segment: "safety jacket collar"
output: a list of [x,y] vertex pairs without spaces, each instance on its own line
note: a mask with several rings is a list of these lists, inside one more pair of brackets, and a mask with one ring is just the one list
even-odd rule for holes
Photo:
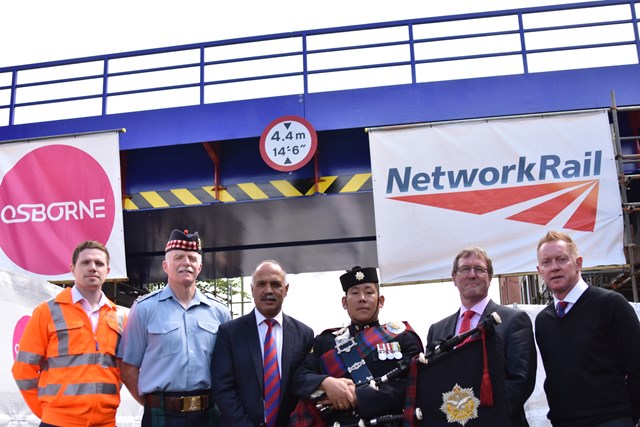
[[[73,304],[73,300],[71,292],[71,288],[65,288],[64,290],[57,295],[54,299],[55,302],[62,304]],[[108,308],[114,310],[117,308],[115,304],[110,300],[109,301],[107,297]]]

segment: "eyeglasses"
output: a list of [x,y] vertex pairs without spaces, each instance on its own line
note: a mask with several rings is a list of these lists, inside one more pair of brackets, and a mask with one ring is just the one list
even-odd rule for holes
[[485,274],[488,272],[487,268],[479,266],[470,267],[468,266],[464,266],[456,269],[456,273],[458,273],[462,275],[469,275],[472,269],[474,271],[476,275],[480,275]]

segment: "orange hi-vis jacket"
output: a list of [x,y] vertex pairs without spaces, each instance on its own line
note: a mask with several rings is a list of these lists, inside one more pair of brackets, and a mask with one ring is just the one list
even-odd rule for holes
[[100,308],[98,325],[95,335],[92,329],[91,321],[81,306],[72,302],[71,288],[67,288],[53,299],[41,304],[35,309],[20,341],[19,351],[12,369],[13,376],[26,402],[35,415],[45,423],[61,426],[114,426],[120,395],[121,381],[116,356],[125,320],[125,315],[110,302]]

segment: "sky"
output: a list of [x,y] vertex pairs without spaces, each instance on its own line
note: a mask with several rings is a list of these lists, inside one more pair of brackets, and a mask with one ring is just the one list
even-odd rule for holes
[[21,0],[0,2],[0,14],[2,21],[0,28],[0,67],[12,66],[161,47],[287,32],[465,13],[570,2],[559,0],[524,0],[516,2],[503,0],[449,0],[445,1],[425,0],[348,0],[301,1],[297,0],[246,0],[226,1],[184,0],[180,2],[161,0],[122,0],[100,1],[72,0]]

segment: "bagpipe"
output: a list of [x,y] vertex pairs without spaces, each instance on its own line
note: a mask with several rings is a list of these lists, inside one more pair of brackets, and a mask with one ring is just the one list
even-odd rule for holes
[[[356,427],[377,426],[394,425],[398,422],[403,421],[404,417],[404,414],[398,414],[396,415],[384,415],[368,420],[360,420],[356,423],[346,424],[341,424],[337,422],[332,425],[332,427]],[[416,408],[414,411],[414,415],[417,420],[422,420],[422,413],[420,408]]]
[[[400,362],[398,367],[384,375],[356,387],[371,387],[377,390],[383,384],[407,375],[407,402],[403,413],[384,415],[367,420],[362,419],[355,423],[346,424],[332,423],[332,427],[354,427],[396,425],[403,420],[407,426],[419,425],[423,418],[429,420],[429,426],[436,425],[430,419],[438,409],[446,418],[447,423],[458,422],[464,425],[471,420],[478,417],[479,405],[493,406],[493,389],[500,388],[500,394],[504,396],[504,385],[499,383],[504,381],[504,369],[502,365],[492,367],[502,372],[496,372],[496,387],[489,386],[491,397],[487,397],[488,368],[487,363],[487,337],[490,341],[491,353],[495,355],[495,342],[493,338],[495,326],[501,323],[500,316],[495,312],[479,321],[477,326],[468,331],[451,337],[429,346],[427,353],[420,353],[408,361]],[[463,375],[458,378],[455,374],[458,366],[460,372],[464,371],[464,365],[469,365],[465,357],[452,357],[453,355],[470,356],[475,360],[475,355],[479,354],[480,349],[483,354],[483,365],[480,391],[481,399],[476,399],[472,388],[459,386],[457,382],[464,382]],[[447,380],[458,381],[452,386],[448,398],[444,397],[446,393],[436,392],[443,402],[435,408],[431,401],[434,393],[425,390],[434,383],[445,384],[441,381],[430,378],[432,373],[443,366]],[[317,403],[316,407],[325,419],[330,417],[336,409],[331,406]],[[506,416],[501,403],[500,416],[491,418],[490,422],[476,425],[499,426],[502,419]],[[313,398],[315,403],[327,397],[323,392]],[[466,341],[476,334],[480,335],[482,340]],[[477,346],[482,341],[482,348]],[[448,368],[454,366],[453,372]]]
[[485,333],[493,330],[495,326],[503,322],[497,312],[493,312],[478,322],[477,326],[467,331],[444,340],[434,345],[432,350],[424,356],[424,360],[420,360],[424,365],[432,361],[455,348],[456,347],[472,336],[478,333]]
[[415,409],[420,408],[424,425],[431,427],[450,427],[453,422],[466,427],[501,427],[509,425],[506,391],[506,376],[503,346],[501,337],[495,331],[495,327],[502,322],[499,315],[494,312],[480,320],[477,326],[469,331],[429,345],[426,354],[420,355],[410,364],[405,398],[404,419],[404,427],[423,426],[423,421],[410,416]]

